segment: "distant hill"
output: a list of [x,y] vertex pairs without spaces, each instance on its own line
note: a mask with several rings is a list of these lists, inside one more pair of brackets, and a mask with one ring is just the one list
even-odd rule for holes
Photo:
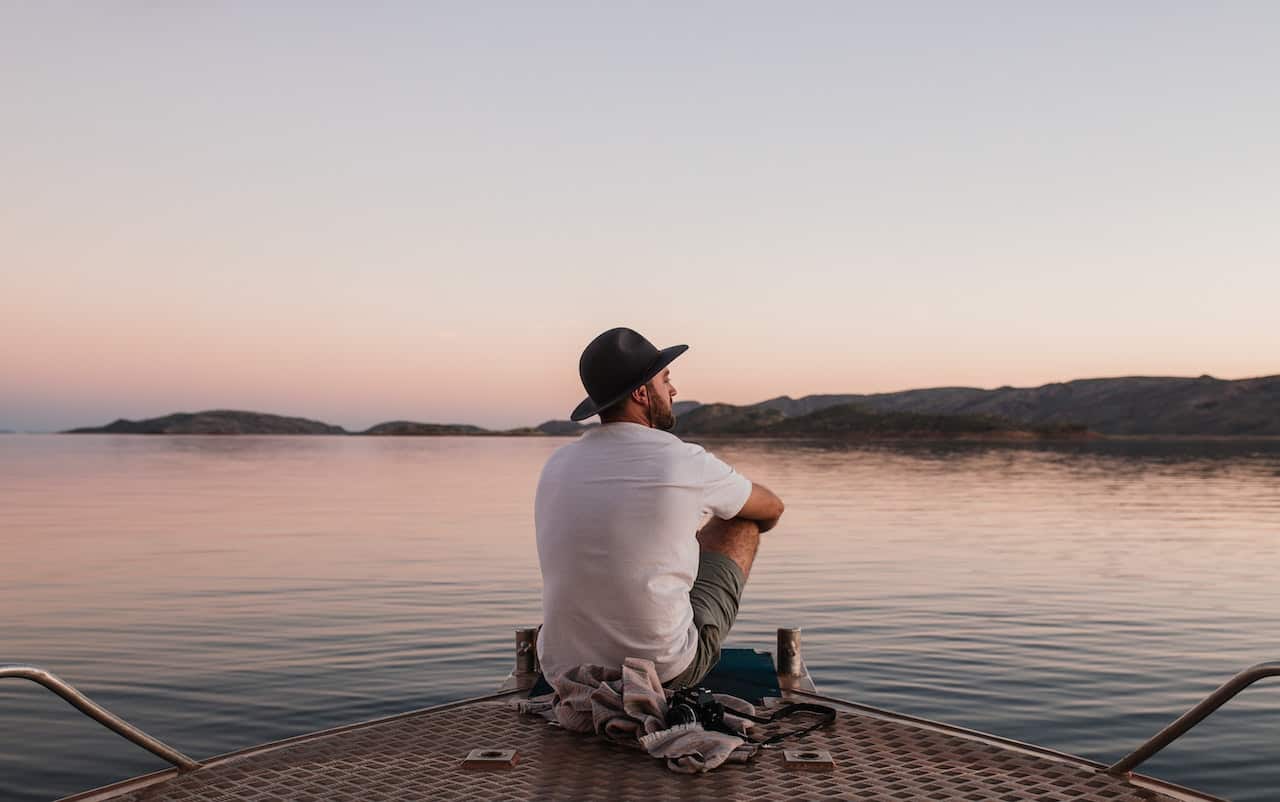
[[546,435],[556,436],[577,435],[587,429],[599,425],[596,423],[584,424],[568,420],[549,420],[537,426],[536,429]]
[[481,427],[471,425],[422,423],[407,421],[392,421],[376,425],[358,434],[365,435],[400,436],[447,436],[487,434],[493,433]]
[[781,410],[760,405],[738,406],[721,403],[714,403],[700,406],[677,417],[675,431],[680,434],[724,434],[757,433],[788,419]]
[[786,417],[797,417],[830,407],[854,403],[874,411],[987,416],[1028,425],[1080,424],[1105,435],[1280,436],[1280,376],[1228,381],[1202,375],[1198,378],[1136,377],[1079,380],[1030,388],[1003,387],[992,390],[958,387],[947,387],[868,395],[817,395],[794,399],[783,395],[745,408],[776,411]]
[[[553,436],[563,436],[578,435],[587,429],[600,425],[594,420],[589,423],[581,423],[568,420],[550,420],[538,425],[536,429],[545,434]],[[679,417],[701,406],[699,401],[677,401],[672,406],[674,414]]]
[[211,410],[197,413],[179,413],[137,421],[119,419],[104,426],[72,429],[67,433],[78,434],[212,434],[221,435],[244,434],[347,434],[343,428],[308,419],[234,410]]
[[1091,435],[1085,427],[1076,425],[1029,426],[990,416],[925,414],[908,412],[878,412],[859,404],[843,404],[825,407],[809,413],[789,416],[776,406],[757,405],[742,407],[724,404],[711,404],[700,407],[677,419],[676,433],[690,435],[744,435],[786,437],[922,438],[926,439],[969,438],[998,439],[1083,438]]
[[410,421],[392,421],[378,424],[361,432],[348,432],[342,427],[308,419],[237,410],[212,410],[198,413],[176,413],[160,417],[136,421],[120,419],[104,426],[76,428],[64,433],[79,434],[126,434],[293,435],[316,434],[384,436],[542,436],[544,432],[528,427],[498,431],[472,425],[423,423]]
[[[962,387],[940,387],[879,394],[813,395],[795,399],[785,395],[747,406],[679,401],[674,404],[679,434],[862,435],[874,432],[915,436],[1023,432],[1028,436],[1079,436],[1085,431],[1107,435],[1150,436],[1280,436],[1280,375],[1232,381],[1203,376],[1198,378],[1136,377],[1079,380],[1030,388],[1003,387],[990,390]],[[197,413],[179,413],[140,421],[118,420],[104,426],[73,429],[73,433],[194,434],[348,434],[342,427],[304,418],[231,410],[214,410]],[[552,419],[535,427],[496,431],[472,425],[392,421],[378,424],[358,434],[379,436],[576,436],[596,424]],[[916,417],[884,417],[900,413]],[[839,408],[825,416],[816,413]]]
[[672,404],[673,413],[678,416],[683,415],[699,407],[704,405],[700,402],[692,400],[686,401],[677,401]]
[[424,423],[408,421],[393,421],[378,424],[363,431],[351,434],[366,436],[538,436],[543,433],[534,428],[524,427],[508,430],[491,430],[472,425]]

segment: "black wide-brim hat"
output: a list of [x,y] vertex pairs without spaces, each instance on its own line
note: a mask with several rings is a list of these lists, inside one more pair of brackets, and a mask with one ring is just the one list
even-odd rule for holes
[[570,417],[574,421],[580,421],[596,414],[628,396],[632,391],[648,382],[689,347],[683,344],[659,350],[648,340],[632,329],[620,327],[601,333],[585,348],[580,358],[579,373],[588,397],[575,408]]

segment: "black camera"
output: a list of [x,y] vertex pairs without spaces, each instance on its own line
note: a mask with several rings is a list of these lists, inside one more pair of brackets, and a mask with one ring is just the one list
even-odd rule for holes
[[805,713],[818,716],[817,721],[794,730],[776,733],[764,739],[756,739],[730,728],[725,721],[726,707],[716,699],[711,691],[703,687],[693,687],[679,690],[673,693],[669,702],[666,723],[668,727],[686,724],[700,723],[707,731],[717,731],[739,736],[751,743],[766,747],[774,746],[785,739],[800,737],[819,728],[834,723],[838,712],[832,707],[808,703],[791,703],[775,709],[769,716],[759,716],[754,713],[728,708],[728,712],[735,716],[755,723],[768,724],[788,718],[798,713]]
[[679,690],[673,693],[669,704],[666,723],[669,727],[684,724],[700,723],[704,729],[722,731],[725,727],[724,719],[725,707],[715,699],[711,691],[702,687],[693,687]]

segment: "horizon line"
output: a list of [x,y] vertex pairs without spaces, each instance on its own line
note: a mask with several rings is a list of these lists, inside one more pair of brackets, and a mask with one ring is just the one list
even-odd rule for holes
[[[795,398],[786,393],[745,404],[728,404],[732,406],[747,407],[779,400],[801,400],[814,397],[851,396],[872,397],[931,390],[975,390],[985,392],[994,392],[1004,390],[1032,390],[1081,382],[1129,380],[1210,380],[1220,382],[1237,382],[1276,378],[1280,378],[1280,374],[1265,374],[1231,379],[1221,378],[1205,373],[1197,376],[1165,376],[1134,374],[1130,375],[1078,378],[1029,386],[1000,385],[995,387],[982,387],[963,385],[946,385],[919,387],[871,393],[844,392],[811,393]],[[411,423],[428,425],[470,427],[492,432],[509,432],[536,428],[547,423],[570,422],[568,418],[549,418],[537,424],[529,424],[501,429],[491,429],[471,423],[420,421],[398,418],[378,422],[359,430],[348,430],[343,426],[303,415],[287,415],[278,413],[228,407],[217,407],[190,412],[179,410],[149,417],[135,418],[117,417],[103,425],[124,421],[132,423],[175,415],[194,415],[221,412],[247,413],[300,419],[337,427],[345,433],[360,433],[381,425],[392,423]],[[79,425],[64,429],[44,430],[23,430],[0,427],[0,434],[57,434],[70,433],[75,429],[100,427]],[[704,406],[728,402],[703,402],[692,400],[674,402]]]

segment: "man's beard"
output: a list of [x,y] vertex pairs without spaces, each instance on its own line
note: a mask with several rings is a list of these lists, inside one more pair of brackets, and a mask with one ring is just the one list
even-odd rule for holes
[[676,420],[675,416],[670,406],[664,408],[659,406],[656,394],[650,394],[648,406],[648,415],[650,424],[652,427],[660,430],[669,431],[674,427]]

